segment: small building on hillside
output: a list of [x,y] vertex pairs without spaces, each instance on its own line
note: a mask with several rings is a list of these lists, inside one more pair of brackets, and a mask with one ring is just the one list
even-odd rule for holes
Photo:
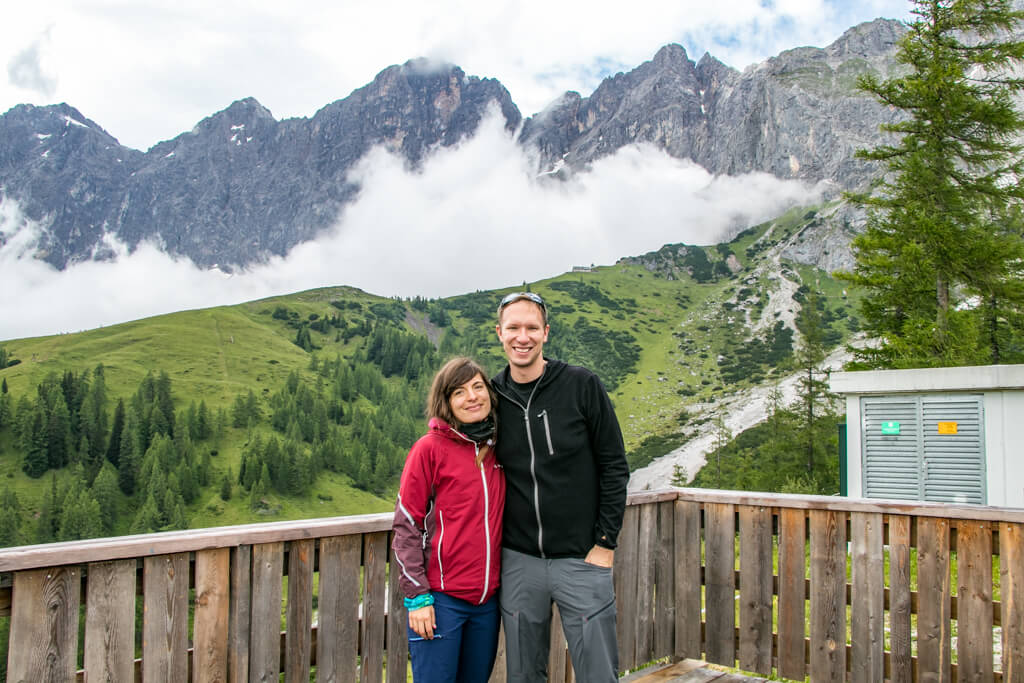
[[846,372],[831,373],[830,389],[846,398],[846,470],[847,494],[852,497],[914,500],[976,504],[1006,507],[1024,507],[1024,365],[998,365],[990,366]]

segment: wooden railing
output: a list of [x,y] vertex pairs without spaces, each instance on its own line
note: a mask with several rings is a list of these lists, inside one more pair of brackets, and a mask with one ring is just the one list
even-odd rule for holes
[[[756,673],[810,681],[1024,680],[1024,510],[686,489],[631,496],[616,557],[620,664],[625,671],[662,658],[696,658]],[[406,620],[394,574],[388,572],[390,513],[200,530],[0,549],[0,617],[9,618],[8,681],[279,681],[330,681],[406,681],[407,673]],[[573,681],[563,639],[555,628],[549,671],[551,681]],[[504,681],[501,660],[491,680]]]

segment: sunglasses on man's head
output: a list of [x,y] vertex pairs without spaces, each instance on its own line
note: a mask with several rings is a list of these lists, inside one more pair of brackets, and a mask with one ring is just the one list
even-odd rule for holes
[[532,292],[517,292],[506,295],[501,301],[499,305],[499,310],[512,303],[522,300],[528,300],[539,305],[546,310],[546,306],[542,298],[538,295]]

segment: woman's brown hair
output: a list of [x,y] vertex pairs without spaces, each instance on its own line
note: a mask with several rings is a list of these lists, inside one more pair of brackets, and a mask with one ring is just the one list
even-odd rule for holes
[[[461,356],[453,358],[444,364],[434,377],[428,394],[426,412],[428,418],[439,418],[457,430],[461,426],[455,417],[450,405],[450,395],[459,387],[479,375],[486,386],[490,400],[490,415],[495,423],[495,432],[497,428],[497,396],[485,370],[471,358]],[[487,446],[479,450],[477,461],[478,466],[488,450]]]

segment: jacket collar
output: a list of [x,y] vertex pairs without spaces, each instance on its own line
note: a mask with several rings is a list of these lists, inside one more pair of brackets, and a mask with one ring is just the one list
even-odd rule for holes
[[428,423],[428,427],[429,431],[437,433],[452,440],[463,443],[474,445],[473,441],[459,432],[445,421],[436,417],[431,417]]
[[[552,381],[562,370],[567,364],[563,361],[553,359],[545,358],[546,363],[544,370],[538,380],[538,388],[546,385]],[[500,388],[507,392],[512,383],[510,366],[506,365],[504,369],[496,376],[493,378],[493,382]]]

